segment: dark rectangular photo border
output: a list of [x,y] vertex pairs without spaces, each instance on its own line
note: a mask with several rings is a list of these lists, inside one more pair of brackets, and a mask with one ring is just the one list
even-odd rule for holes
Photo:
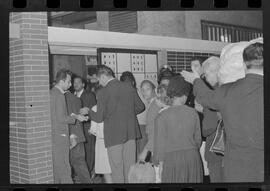
[[[45,190],[48,188],[59,188],[59,190],[79,190],[85,188],[89,188],[95,190],[112,190],[116,189],[135,190],[142,189],[140,190],[156,189],[160,188],[160,190],[180,190],[184,188],[188,190],[191,188],[194,190],[214,190],[217,188],[226,188],[229,190],[248,190],[252,188],[258,188],[262,190],[270,190],[270,131],[268,127],[270,124],[270,96],[269,91],[270,83],[270,66],[267,64],[270,63],[270,32],[269,28],[270,8],[268,0],[262,0],[262,6],[259,8],[248,8],[248,0],[228,0],[228,8],[216,8],[215,5],[214,0],[194,0],[195,4],[193,9],[189,8],[181,8],[180,4],[178,0],[161,0],[160,3],[161,7],[157,8],[151,8],[147,6],[147,0],[127,0],[127,8],[114,8],[113,0],[95,0],[92,8],[80,8],[79,4],[80,0],[60,0],[60,8],[46,8],[46,0],[28,0],[26,4],[26,8],[13,8],[13,0],[0,0],[0,17],[1,29],[0,33],[1,51],[0,50],[1,64],[2,94],[0,94],[2,102],[0,108],[1,118],[4,122],[0,130],[0,143],[2,150],[0,161],[1,176],[0,181],[0,190],[11,190],[17,188],[25,188],[25,190]],[[9,127],[9,101],[9,71],[9,12],[52,11],[111,11],[137,10],[142,11],[164,11],[175,10],[179,11],[210,10],[220,11],[247,10],[259,10],[263,11],[263,23],[264,45],[267,53],[263,55],[265,60],[264,71],[264,111],[265,131],[264,135],[265,139],[265,179],[264,183],[236,183],[228,184],[222,183],[205,185],[203,184],[149,184],[145,185],[135,184],[129,184],[119,185],[115,184],[103,185],[79,185],[75,184],[69,185],[56,185],[46,184],[34,185],[14,184],[10,185],[9,168]]]

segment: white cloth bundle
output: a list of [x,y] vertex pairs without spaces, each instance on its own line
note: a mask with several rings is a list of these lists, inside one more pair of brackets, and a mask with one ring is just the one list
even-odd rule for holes
[[220,69],[218,73],[219,84],[223,84],[233,82],[237,80],[245,77],[245,73],[246,67],[243,61],[243,57],[242,54],[244,49],[248,44],[248,42],[241,42],[237,43],[233,43],[226,46],[223,49],[220,56],[221,60],[220,65]]
[[[90,133],[96,136],[96,138],[100,139],[104,139],[104,131],[103,133],[104,128],[104,124],[103,122],[101,123],[96,123],[96,122],[91,120],[91,124]],[[97,105],[93,106],[92,110],[95,112],[97,111],[97,106],[95,106]]]
[[220,65],[220,69],[218,74],[219,84],[223,84],[233,82],[237,80],[245,77],[246,66],[244,62],[243,61],[243,51],[247,46],[256,42],[260,42],[263,43],[263,38],[260,38],[249,41],[250,42],[244,41],[236,43],[232,43],[224,47],[222,50],[220,58],[221,60]]

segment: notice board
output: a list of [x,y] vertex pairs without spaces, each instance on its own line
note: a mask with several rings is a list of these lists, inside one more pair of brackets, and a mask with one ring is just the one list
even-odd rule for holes
[[97,52],[98,54],[98,64],[100,64],[105,65],[109,67],[114,71],[116,78],[120,79],[120,75],[121,76],[123,72],[128,71],[132,72],[136,80],[137,86],[138,89],[140,85],[140,84],[144,79],[148,79],[154,82],[155,83],[157,83],[158,62],[157,55],[157,51],[140,50],[124,49],[101,48],[99,48]]

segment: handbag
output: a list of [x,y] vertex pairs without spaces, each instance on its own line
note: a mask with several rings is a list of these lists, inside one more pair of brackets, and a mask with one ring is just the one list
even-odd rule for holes
[[131,183],[156,183],[156,174],[155,169],[152,164],[147,162],[140,161],[130,167],[128,175],[128,182]]
[[223,120],[219,120],[215,136],[210,148],[210,151],[216,153],[214,154],[223,155],[224,157],[225,147],[225,134],[224,129]]

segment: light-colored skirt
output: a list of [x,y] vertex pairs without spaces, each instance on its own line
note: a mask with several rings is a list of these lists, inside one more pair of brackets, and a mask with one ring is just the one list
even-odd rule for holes
[[98,174],[110,174],[111,172],[111,168],[109,162],[108,153],[106,148],[105,147],[104,139],[100,138],[97,137],[96,141],[95,150],[95,173]]

